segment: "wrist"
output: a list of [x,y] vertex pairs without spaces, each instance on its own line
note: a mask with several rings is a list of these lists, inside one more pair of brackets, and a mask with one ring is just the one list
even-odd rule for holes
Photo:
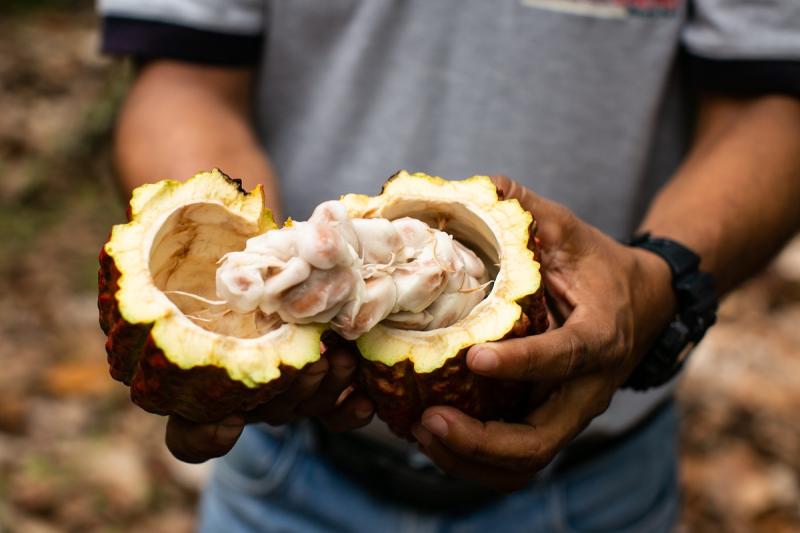
[[718,302],[712,274],[699,270],[700,258],[695,252],[678,242],[665,238],[653,237],[647,232],[634,237],[630,242],[631,246],[656,255],[669,269],[671,281],[670,285],[673,296],[672,318],[664,329],[656,336],[655,341],[646,349],[646,353],[624,385],[639,390],[662,385],[674,377],[683,365],[692,348],[701,340],[707,329],[715,323]]
[[638,360],[648,350],[656,338],[675,316],[678,310],[678,301],[672,285],[672,275],[669,265],[658,255],[646,249],[630,247],[634,260],[634,272],[636,292],[634,297],[641,326],[635,340],[635,350]]

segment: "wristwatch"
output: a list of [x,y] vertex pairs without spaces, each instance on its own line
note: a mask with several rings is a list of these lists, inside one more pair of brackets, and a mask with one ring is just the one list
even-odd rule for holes
[[672,274],[672,286],[677,298],[678,309],[675,317],[657,339],[654,345],[622,386],[640,391],[665,384],[675,376],[683,366],[690,352],[716,320],[716,313],[719,304],[712,274],[699,270],[700,257],[691,250],[677,242],[669,239],[653,237],[648,232],[633,236],[628,245],[645,249],[660,256],[668,264]]

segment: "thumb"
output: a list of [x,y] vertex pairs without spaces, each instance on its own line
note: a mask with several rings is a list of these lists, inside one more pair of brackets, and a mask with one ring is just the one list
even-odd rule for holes
[[481,344],[471,347],[467,355],[467,363],[471,370],[477,373],[495,378],[528,381],[547,380],[561,381],[602,368],[605,361],[600,355],[610,349],[609,340],[604,337],[601,330],[588,321],[580,321],[570,318],[562,327],[537,335]]

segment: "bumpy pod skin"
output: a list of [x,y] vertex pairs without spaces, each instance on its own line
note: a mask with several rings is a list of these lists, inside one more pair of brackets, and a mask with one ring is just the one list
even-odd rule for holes
[[129,386],[135,373],[138,360],[137,356],[141,351],[150,332],[151,326],[131,324],[123,320],[119,312],[119,308],[115,295],[118,289],[118,281],[120,273],[111,257],[106,253],[105,249],[101,249],[99,257],[100,267],[98,271],[98,304],[100,325],[103,331],[107,335],[106,348],[111,376]]
[[[466,347],[439,368],[429,373],[416,373],[413,364],[407,360],[390,365],[363,359],[360,366],[359,385],[375,403],[376,413],[396,435],[409,440],[414,440],[410,430],[427,408],[438,405],[452,406],[479,420],[518,420],[526,414],[531,403],[536,403],[533,394],[537,392],[530,382],[498,380],[475,374],[466,365]],[[523,310],[520,318],[505,338],[533,335],[546,331],[549,323],[543,286],[537,292],[518,302]],[[531,238],[531,246],[538,262],[539,252],[535,239]],[[534,233],[535,224],[531,226]]]
[[[198,175],[183,184],[168,180],[136,189],[127,224],[116,226],[100,255],[98,303],[112,377],[131,386],[131,399],[146,410],[159,414],[177,414],[200,423],[218,420],[231,413],[251,410],[287,388],[304,366],[317,360],[324,324],[285,324],[263,336],[227,336],[200,328],[165,293],[192,292],[198,266],[213,266],[223,253],[244,248],[246,239],[276,226],[263,206],[262,190],[245,194],[237,183],[218,171]],[[414,332],[376,326],[356,341],[363,356],[359,384],[375,401],[378,413],[398,435],[410,438],[410,427],[429,405],[451,404],[480,419],[513,419],[523,414],[532,394],[539,395],[540,386],[533,391],[527,383],[495,381],[470,373],[464,358],[468,345],[504,337],[537,333],[546,330],[547,318],[534,243],[532,218],[514,201],[501,201],[488,178],[476,177],[456,183],[427,176],[399,173],[379,198],[348,194],[348,216],[366,218],[441,215],[445,223],[453,217],[453,229],[464,215],[460,234],[474,235],[485,244],[496,240],[501,275],[494,280],[493,289],[476,311],[450,329]],[[170,284],[172,258],[183,265],[189,253],[195,254],[191,267],[175,277],[188,284]],[[170,242],[160,234],[164,226],[176,237]],[[190,245],[195,238],[204,245],[194,248]],[[448,340],[442,350],[440,336]],[[159,253],[152,253],[158,241]],[[191,226],[192,232],[179,231]]]
[[132,401],[147,411],[161,415],[176,414],[193,421],[202,423],[217,421],[232,413],[248,411],[269,400],[287,388],[295,378],[298,370],[287,365],[280,365],[280,377],[268,383],[252,388],[230,378],[224,368],[208,365],[183,369],[167,359],[162,351],[155,343],[151,335],[152,324],[130,324],[121,317],[116,296],[120,273],[111,257],[102,249],[100,255],[98,308],[100,315],[100,325],[107,337],[106,348],[111,376],[129,386]]
[[[160,255],[160,262],[174,274],[178,269],[170,259],[186,261],[192,258],[194,267],[208,264],[207,272],[194,269],[179,276],[190,282],[206,277],[212,282],[216,256],[244,244],[246,238],[275,227],[269,211],[264,208],[263,190],[259,187],[249,194],[242,190],[240,182],[214,170],[196,176],[183,183],[167,180],[143,186],[135,190],[128,211],[128,222],[114,227],[99,256],[98,301],[100,325],[107,337],[106,348],[111,377],[130,386],[132,401],[147,411],[163,415],[175,414],[197,422],[217,421],[233,413],[248,411],[269,400],[287,388],[303,367],[319,358],[319,327],[287,327],[258,339],[239,339],[216,334],[192,324],[179,308],[167,298],[164,289],[184,289],[182,285],[164,287],[170,276],[157,285],[158,271],[153,270],[153,255]],[[289,345],[297,350],[283,350],[286,338],[295,339]],[[287,357],[275,357],[275,351],[289,353]],[[168,240],[171,234],[185,240]],[[302,353],[303,357],[290,357],[294,353]],[[191,226],[192,231],[180,231]]]

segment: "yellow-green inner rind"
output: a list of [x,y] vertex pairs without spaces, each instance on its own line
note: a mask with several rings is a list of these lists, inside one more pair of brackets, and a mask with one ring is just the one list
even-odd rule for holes
[[154,324],[151,333],[153,341],[170,361],[183,369],[208,365],[225,368],[230,378],[252,388],[280,377],[280,364],[300,368],[320,357],[320,336],[326,328],[322,325],[285,325],[260,337],[246,339],[214,333],[200,327],[187,318],[167,296],[156,287],[149,270],[151,246],[164,222],[177,210],[193,204],[217,204],[223,207],[243,225],[243,230],[255,235],[276,227],[270,212],[264,206],[263,190],[260,186],[250,193],[242,193],[235,183],[218,171],[199,174],[184,183],[168,180],[136,188],[131,201],[131,220],[126,224],[115,226],[105,248],[121,273],[116,296],[121,317],[131,324]]
[[471,311],[468,316],[448,328],[428,331],[413,331],[377,326],[359,338],[357,344],[361,353],[367,359],[391,366],[403,360],[412,360],[416,373],[427,373],[441,367],[445,361],[457,355],[462,349],[479,343],[497,340],[505,336],[521,316],[522,308],[515,302],[539,290],[541,281],[539,266],[528,247],[530,225],[533,217],[515,200],[499,200],[495,186],[487,176],[477,176],[458,182],[445,181],[441,178],[401,171],[386,184],[380,196],[346,195],[341,198],[352,216],[381,216],[382,210],[398,197],[412,201],[416,199],[422,202],[440,201],[461,204],[485,223],[492,232],[499,252],[499,270],[489,295]]

